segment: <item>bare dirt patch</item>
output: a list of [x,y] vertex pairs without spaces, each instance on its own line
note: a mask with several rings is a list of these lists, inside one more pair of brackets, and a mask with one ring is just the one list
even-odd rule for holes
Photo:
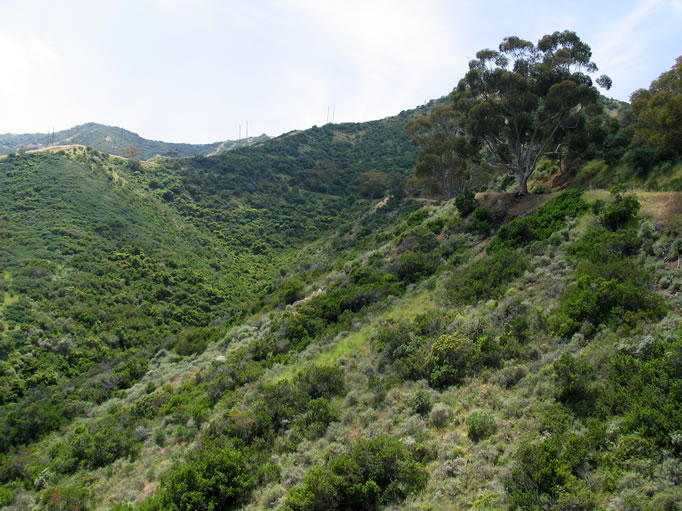
[[495,217],[504,217],[506,220],[521,215],[529,214],[534,212],[557,195],[553,193],[541,194],[528,194],[518,198],[515,193],[503,192],[481,192],[476,195],[481,207],[489,209]]

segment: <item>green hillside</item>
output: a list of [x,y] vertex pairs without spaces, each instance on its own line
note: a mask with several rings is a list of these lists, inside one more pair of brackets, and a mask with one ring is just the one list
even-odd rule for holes
[[145,139],[137,134],[121,128],[92,123],[87,123],[65,130],[48,134],[41,133],[31,134],[6,134],[0,135],[0,154],[5,154],[22,149],[28,151],[54,146],[71,145],[82,145],[91,147],[100,151],[120,156],[125,155],[128,148],[132,146],[140,150],[140,157],[145,160],[158,155],[163,155],[177,157],[187,157],[197,155],[206,155],[230,150],[240,147],[261,143],[270,137],[263,135],[237,141],[231,140],[206,144],[171,143]]
[[[580,77],[587,109],[555,95],[548,104],[572,123],[546,132],[557,151],[538,153],[535,167],[513,168],[511,144],[492,151],[481,140],[508,131],[510,124],[502,94],[474,94],[482,72],[510,62],[484,51],[480,67],[451,96],[383,120],[314,127],[215,155],[126,160],[85,146],[36,153],[14,152],[0,160],[0,503],[2,509],[153,511],[229,509],[297,511],[330,510],[677,510],[682,500],[682,219],[681,164],[666,127],[646,120],[653,109],[671,106],[641,93],[636,108],[598,98],[590,81]],[[566,54],[559,53],[559,67],[521,103],[525,130],[546,113],[544,94],[567,67]],[[533,45],[507,40],[509,53],[517,57]],[[495,110],[494,123],[481,123],[475,112]]]

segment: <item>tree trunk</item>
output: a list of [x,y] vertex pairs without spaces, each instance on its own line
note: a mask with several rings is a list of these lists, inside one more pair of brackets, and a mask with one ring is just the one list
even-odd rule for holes
[[528,194],[527,183],[528,177],[530,177],[525,174],[525,172],[521,172],[517,174],[517,179],[519,188],[519,192],[517,192],[521,195],[524,195]]

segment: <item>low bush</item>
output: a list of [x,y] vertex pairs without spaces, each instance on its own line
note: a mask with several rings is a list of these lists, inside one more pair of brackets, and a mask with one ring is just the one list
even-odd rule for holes
[[599,222],[609,230],[614,231],[622,227],[631,219],[637,216],[640,208],[640,203],[635,195],[623,195],[616,193],[613,199],[602,206],[599,211]]
[[224,445],[209,443],[191,454],[185,462],[173,469],[164,483],[161,498],[162,505],[160,509],[168,510],[191,511],[199,509],[232,509],[244,501],[257,480],[257,464],[253,456],[248,450],[238,448],[228,444]]
[[475,193],[471,190],[467,190],[455,196],[454,203],[456,208],[461,218],[466,218],[476,209],[478,202],[475,198]]
[[647,289],[648,275],[644,274],[627,260],[617,259],[604,264],[584,263],[576,270],[576,280],[560,298],[559,307],[552,321],[552,330],[563,336],[571,335],[579,330],[585,322],[590,324],[592,329],[604,323],[623,321],[631,325],[643,318],[658,318],[666,311],[662,298]]
[[492,221],[493,217],[491,212],[487,208],[479,207],[472,214],[471,222],[468,227],[468,230],[480,234],[487,234],[490,230],[492,226]]
[[409,401],[409,405],[412,411],[417,414],[424,416],[427,416],[431,411],[433,407],[434,401],[433,397],[430,392],[424,389],[418,389],[410,399]]
[[509,282],[523,273],[529,266],[525,259],[519,252],[505,248],[497,250],[483,258],[474,261],[464,268],[458,271],[452,279],[446,284],[451,293],[451,298],[456,303],[471,304],[483,299],[497,298],[503,294]]
[[427,475],[422,465],[416,462],[407,449],[396,439],[381,435],[371,439],[359,439],[352,446],[349,453],[332,459],[327,464],[314,466],[306,472],[302,483],[290,490],[287,496],[285,509],[291,511],[307,511],[333,509],[354,510],[376,510],[379,506],[400,502],[412,492],[422,489],[426,485]]
[[478,442],[487,438],[496,432],[497,428],[495,417],[483,411],[475,411],[470,413],[466,420],[469,438],[474,442]]

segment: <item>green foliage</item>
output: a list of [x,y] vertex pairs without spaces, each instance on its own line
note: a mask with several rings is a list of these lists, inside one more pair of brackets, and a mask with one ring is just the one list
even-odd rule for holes
[[41,500],[41,509],[48,511],[84,511],[91,509],[90,504],[91,499],[90,494],[87,489],[79,487],[50,487],[44,493]]
[[566,354],[554,363],[555,379],[558,389],[558,399],[573,409],[576,414],[581,415],[585,415],[589,412],[594,413],[595,391],[593,387],[593,381],[595,378],[595,372],[593,367],[582,359],[578,359],[571,355]]
[[487,208],[479,207],[473,212],[471,222],[468,229],[479,234],[486,234],[490,231],[491,227],[492,217],[492,213]]
[[455,197],[454,202],[456,208],[461,218],[466,218],[476,209],[478,201],[475,198],[475,193],[471,190],[466,190],[459,194]]
[[555,232],[564,227],[566,218],[571,217],[575,218],[587,211],[588,205],[581,197],[582,191],[578,189],[571,189],[548,202],[533,215],[529,216],[517,217],[501,227],[494,238],[489,243],[488,250],[492,252],[504,247],[514,248],[526,245],[533,241],[545,241]]
[[459,383],[465,375],[469,373],[479,362],[480,356],[480,344],[459,333],[441,336],[433,345],[427,363],[427,367],[429,371],[429,381],[433,386],[442,387]]
[[495,417],[483,411],[474,411],[469,414],[466,420],[469,438],[474,442],[478,442],[487,438],[496,432],[497,428]]
[[659,318],[665,310],[660,296],[650,293],[647,287],[648,276],[642,273],[628,261],[616,260],[602,264],[584,263],[576,270],[576,280],[560,298],[560,304],[553,321],[553,329],[562,336],[571,335],[580,329],[585,322],[591,328],[586,333],[593,333],[591,329],[604,323],[622,321],[632,325],[642,318]]
[[633,230],[619,230],[612,232],[600,226],[590,226],[583,236],[575,242],[568,246],[567,250],[568,254],[579,260],[585,260],[594,263],[605,263],[614,258],[624,258],[633,256],[638,253],[642,243]]
[[96,468],[105,466],[122,457],[129,456],[134,459],[137,455],[145,435],[137,426],[139,424],[135,416],[128,411],[119,410],[112,412],[88,427],[78,424],[69,435],[65,442],[56,444],[50,452],[54,467],[58,472],[69,473],[73,472],[80,468]]
[[614,231],[622,227],[631,219],[637,216],[640,208],[640,203],[635,195],[623,195],[616,193],[614,198],[601,207],[599,211],[599,219],[600,223],[610,230]]
[[301,295],[305,287],[305,283],[299,278],[292,278],[283,281],[280,283],[278,292],[282,302],[286,304],[290,304],[304,297]]
[[177,337],[173,343],[174,350],[180,355],[184,356],[203,352],[209,343],[213,342],[219,338],[220,334],[220,330],[214,327],[205,327],[203,328],[193,328],[182,331]]
[[426,208],[422,208],[409,215],[407,222],[409,226],[415,226],[423,222],[427,218],[429,217],[429,212]]
[[337,509],[376,510],[379,506],[400,502],[411,493],[424,487],[426,483],[426,472],[398,440],[387,436],[381,435],[371,439],[359,439],[352,446],[349,453],[332,459],[326,465],[317,465],[307,471],[301,484],[293,488],[287,495],[287,509],[294,511]]
[[474,261],[464,268],[460,269],[447,284],[452,300],[456,303],[474,303],[480,300],[499,297],[503,294],[509,282],[523,273],[529,266],[524,257],[519,253],[513,250],[505,248],[499,248],[483,258]]
[[[597,67],[591,60],[591,50],[574,32],[564,31],[543,36],[536,45],[515,36],[505,38],[499,46],[499,51],[481,49],[470,63],[470,69],[452,94],[459,129],[469,137],[468,142],[477,149],[486,148],[478,156],[487,160],[493,165],[501,167],[517,178],[520,194],[527,194],[527,181],[533,173],[540,158],[550,146],[554,147],[563,140],[571,127],[582,127],[583,107],[596,103],[599,95],[587,73],[597,72]],[[602,86],[610,88],[610,78],[602,76],[596,82]]]
[[418,389],[409,400],[409,405],[413,412],[423,416],[427,416],[431,411],[433,407],[434,403],[434,399],[430,392],[424,389]]
[[516,454],[516,463],[505,483],[506,490],[509,494],[509,509],[553,510],[570,509],[588,510],[595,508],[595,497],[585,482],[579,475],[586,463],[588,450],[599,447],[597,435],[555,434],[535,444],[523,443]]
[[221,509],[234,509],[242,503],[257,480],[255,460],[248,450],[228,445],[209,443],[194,453],[181,465],[177,466],[170,474],[165,482],[162,494],[162,509],[192,511],[198,509],[216,510]]
[[415,173],[416,177],[430,195],[450,199],[460,193],[464,192],[471,183],[476,173],[481,171],[469,161],[476,151],[476,145],[471,143],[471,139],[466,137],[458,125],[456,112],[449,106],[440,105],[432,108],[429,114],[407,122],[405,130],[412,136],[412,140],[421,150],[415,166]]
[[624,414],[624,433],[639,433],[662,447],[674,447],[679,453],[681,445],[674,442],[675,435],[682,435],[682,408],[680,404],[682,400],[682,332],[676,329],[668,339],[658,337],[642,356],[621,352],[616,353],[612,359],[609,374],[609,393],[603,396],[605,402],[611,404],[613,413]]
[[658,79],[653,81],[648,90],[641,89],[634,92],[631,97],[632,107],[636,117],[634,124],[635,138],[646,142],[667,156],[679,156],[682,152],[682,78],[682,57],[678,57],[671,70],[661,74]]

